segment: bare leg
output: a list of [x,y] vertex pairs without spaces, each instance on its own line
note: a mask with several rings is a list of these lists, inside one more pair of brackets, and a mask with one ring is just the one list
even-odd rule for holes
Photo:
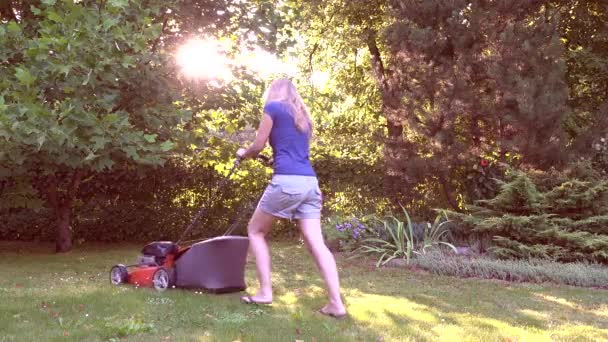
[[299,219],[300,227],[307,246],[314,259],[317,266],[325,282],[328,291],[329,303],[323,308],[324,312],[340,315],[346,314],[346,310],[341,298],[340,293],[339,278],[336,263],[333,255],[325,245],[321,230],[320,219]]
[[251,299],[257,302],[271,302],[273,297],[272,295],[271,274],[271,262],[269,250],[265,237],[270,230],[275,219],[273,216],[264,212],[257,208],[248,224],[248,234],[251,251],[255,257],[257,274],[260,287],[258,292]]

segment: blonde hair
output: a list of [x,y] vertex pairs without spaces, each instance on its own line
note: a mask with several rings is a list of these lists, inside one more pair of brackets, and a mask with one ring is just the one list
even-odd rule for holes
[[278,101],[286,104],[290,106],[292,110],[292,114],[294,118],[295,124],[298,130],[305,133],[312,134],[312,120],[308,109],[291,81],[287,79],[278,79],[273,81],[267,89],[264,95],[264,102],[267,104],[272,101]]

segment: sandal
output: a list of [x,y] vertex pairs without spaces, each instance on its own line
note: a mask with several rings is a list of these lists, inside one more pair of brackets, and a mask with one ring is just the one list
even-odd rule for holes
[[322,308],[317,311],[320,313],[320,314],[334,318],[340,320],[346,318],[348,315],[348,313],[338,314],[332,313],[325,310],[323,309],[325,308]]
[[252,296],[244,296],[240,298],[242,304],[248,304],[265,305],[269,305],[272,304],[272,301],[257,301],[252,298]]

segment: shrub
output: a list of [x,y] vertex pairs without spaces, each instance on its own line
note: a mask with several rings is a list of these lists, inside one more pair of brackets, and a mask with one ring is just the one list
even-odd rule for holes
[[488,236],[492,237],[492,245],[488,250],[494,255],[503,259],[530,258],[539,258],[565,262],[585,261],[608,263],[608,180],[593,180],[585,181],[573,178],[563,181],[557,185],[545,186],[538,186],[539,181],[522,172],[514,172],[508,182],[501,182],[501,189],[497,196],[489,200],[479,201],[473,206],[469,206],[469,214],[453,213],[453,217],[458,221],[461,235],[472,234],[481,237]]
[[608,268],[600,265],[586,262],[572,263],[561,263],[540,259],[500,260],[482,256],[471,258],[435,251],[417,257],[413,263],[417,266],[434,274],[454,276],[465,278],[470,277],[488,279],[497,279],[506,281],[540,283],[549,282],[559,284],[588,287],[608,288]]
[[13,208],[11,209],[4,209],[0,210],[0,240],[17,240],[40,241],[52,241],[55,237],[55,221],[53,212],[46,208],[37,211],[27,208]]
[[[192,168],[171,164],[161,168],[148,170],[144,175],[129,171],[120,172],[116,171],[99,174],[96,178],[83,184],[80,189],[82,199],[74,203],[71,226],[74,241],[101,241],[105,242],[128,241],[177,240],[190,223],[199,207],[206,208],[204,214],[185,240],[204,238],[220,235],[236,223],[234,234],[246,234],[247,221],[256,206],[251,205],[262,190],[263,183],[254,183],[247,178],[234,178],[222,189],[218,189],[218,185],[224,176],[209,168],[200,167]],[[0,209],[0,240],[30,240],[49,241],[55,238],[55,218],[51,209],[43,208],[37,211],[27,208],[15,208],[11,209]]]

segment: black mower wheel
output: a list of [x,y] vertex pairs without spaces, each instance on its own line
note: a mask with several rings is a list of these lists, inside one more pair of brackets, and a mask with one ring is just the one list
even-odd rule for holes
[[174,286],[175,282],[175,279],[173,270],[164,267],[160,267],[153,273],[153,287],[158,291],[164,291]]
[[113,285],[117,285],[122,284],[127,282],[128,277],[128,273],[127,268],[126,266],[122,264],[118,264],[118,265],[113,266],[110,272],[110,280]]

